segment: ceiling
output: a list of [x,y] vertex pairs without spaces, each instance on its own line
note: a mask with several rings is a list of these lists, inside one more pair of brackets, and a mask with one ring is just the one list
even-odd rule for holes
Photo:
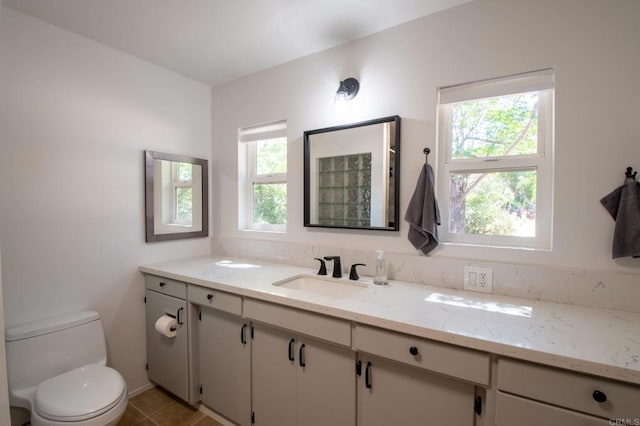
[[2,0],[2,6],[11,8],[143,59],[209,85],[213,86],[369,35],[417,18],[465,3],[471,0]]

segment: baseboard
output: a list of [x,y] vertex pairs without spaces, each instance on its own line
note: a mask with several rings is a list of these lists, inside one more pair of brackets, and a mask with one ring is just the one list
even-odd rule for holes
[[129,391],[128,394],[128,398],[130,399],[146,391],[155,387],[156,387],[156,385],[152,383],[148,383],[134,390]]
[[209,417],[213,418],[216,421],[224,426],[236,426],[236,425],[220,415],[214,411],[208,408],[202,404],[200,404],[200,406],[199,411],[200,411]]

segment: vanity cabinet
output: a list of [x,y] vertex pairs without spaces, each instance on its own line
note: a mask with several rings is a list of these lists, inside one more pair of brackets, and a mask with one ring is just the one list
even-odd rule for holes
[[[335,342],[350,341],[350,322],[253,300],[245,300],[245,315],[253,320],[252,359],[252,393],[254,424],[260,426],[294,426],[298,425],[313,426],[356,426],[355,353],[350,347]],[[302,334],[293,330],[279,328],[263,323],[269,319],[277,323],[285,323],[307,334]]]
[[241,426],[251,425],[251,331],[249,322],[241,318],[242,300],[240,296],[191,285],[188,290],[190,302],[198,308],[198,354],[200,393],[202,403]]
[[543,424],[560,424],[570,426],[589,426],[635,424],[640,423],[640,387],[629,384],[512,359],[503,358],[498,361],[498,393],[496,403],[496,426],[507,426],[517,424],[523,426],[535,426]]
[[[188,364],[188,323],[186,311],[187,305],[186,299],[187,293],[186,283],[151,275],[145,275],[145,305],[147,360],[147,373],[149,379],[185,401],[189,401]],[[167,337],[157,332],[155,328],[156,321],[165,314],[176,318],[177,326],[175,337]]]
[[355,345],[358,349],[358,384],[357,388],[358,406],[358,426],[380,426],[392,424],[447,424],[463,426],[475,424],[477,415],[475,406],[476,394],[476,384],[485,385],[489,384],[490,358],[489,354],[423,339],[417,337],[357,324],[355,332]]

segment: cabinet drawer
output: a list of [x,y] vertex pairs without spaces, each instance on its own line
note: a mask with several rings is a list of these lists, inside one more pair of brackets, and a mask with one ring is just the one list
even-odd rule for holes
[[[540,401],[605,418],[640,418],[640,387],[615,381],[520,361],[502,358],[498,362],[498,389],[504,391]],[[606,396],[606,401],[602,402],[597,401],[596,391]]]
[[146,289],[155,291],[164,294],[182,299],[186,299],[187,295],[187,288],[186,283],[154,275],[145,275],[145,285]]
[[192,303],[210,307],[233,314],[240,316],[242,313],[242,298],[240,296],[190,284],[188,287],[188,300]]
[[[426,369],[479,384],[488,386],[490,378],[490,358],[489,354],[448,344],[432,341],[422,338],[363,325],[357,323],[355,334],[355,346],[358,351],[374,354],[420,368]],[[412,347],[415,354],[412,354]]]
[[602,426],[622,423],[610,423],[608,419],[606,420],[557,407],[498,392],[496,410],[496,426],[512,426],[514,425],[523,426],[557,425],[570,426]]
[[343,345],[347,346],[351,346],[351,323],[348,321],[313,313],[308,312],[297,309],[251,299],[244,300],[244,311],[245,317],[286,329]]

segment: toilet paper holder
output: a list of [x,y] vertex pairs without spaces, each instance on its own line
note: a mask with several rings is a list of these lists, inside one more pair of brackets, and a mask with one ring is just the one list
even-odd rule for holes
[[[181,313],[184,309],[185,308],[181,307],[176,311],[176,314],[174,314],[165,310],[165,314],[170,317],[176,319],[176,323],[179,325],[183,325],[184,324],[181,318]],[[169,328],[172,331],[176,331],[177,327],[178,326],[173,326]]]

